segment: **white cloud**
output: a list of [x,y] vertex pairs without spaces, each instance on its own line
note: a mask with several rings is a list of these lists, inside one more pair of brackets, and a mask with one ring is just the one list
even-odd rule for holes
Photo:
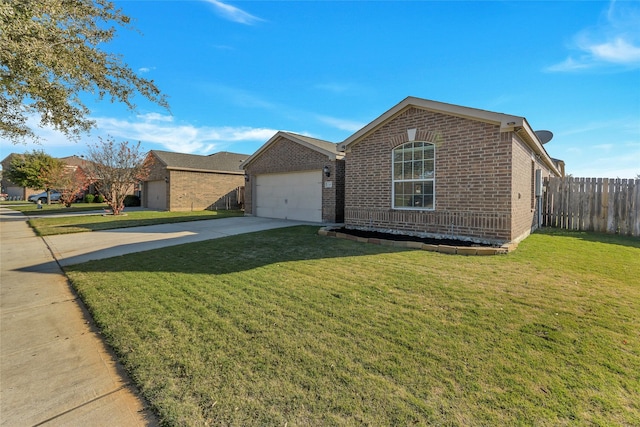
[[318,89],[339,94],[349,91],[353,88],[353,85],[341,83],[334,82],[325,83],[317,84],[315,87]]
[[173,122],[173,117],[169,115],[166,115],[158,113],[152,113],[154,112],[150,113],[147,113],[138,115],[137,118],[141,119],[141,120],[149,122],[157,121],[162,122]]
[[233,22],[250,25],[264,20],[235,7],[217,0],[204,0],[214,6],[217,14],[223,18]]
[[357,122],[355,121],[337,118],[326,116],[321,115],[317,115],[316,118],[322,122],[338,129],[347,131],[354,132],[360,129],[366,125],[366,123]]
[[631,64],[640,62],[640,48],[633,45],[621,37],[619,37],[614,40],[600,44],[588,45],[584,46],[583,49],[590,51],[594,58],[601,61],[623,64]]
[[572,72],[607,66],[623,67],[622,69],[634,69],[640,67],[640,30],[640,7],[638,2],[621,2],[611,1],[604,15],[603,23],[583,30],[576,34],[573,38],[573,42],[570,48],[573,52],[562,62],[549,66],[546,70],[552,72]]
[[175,124],[171,117],[155,113],[137,116],[135,121],[104,117],[96,118],[99,133],[133,141],[140,141],[160,145],[170,151],[198,154],[209,154],[231,143],[255,141],[262,142],[266,141],[277,132],[273,129],[261,128],[224,126],[220,127],[197,127],[190,124]]

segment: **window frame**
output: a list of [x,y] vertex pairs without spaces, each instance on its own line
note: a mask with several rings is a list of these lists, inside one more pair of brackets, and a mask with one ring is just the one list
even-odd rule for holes
[[[391,205],[392,209],[399,210],[424,211],[434,211],[436,206],[436,178],[436,146],[434,143],[426,141],[409,141],[397,146],[391,150]],[[396,164],[395,157],[397,150],[401,150],[409,144],[414,144],[417,143],[423,143],[422,158],[423,164],[424,166],[424,155],[425,151],[424,147],[429,147],[433,154],[432,158],[433,164],[432,174],[430,178],[413,179],[396,179]],[[423,185],[430,182],[432,186],[432,200],[431,207],[417,206],[419,207],[409,206],[396,206],[396,190],[395,192],[396,183],[413,183]],[[403,156],[403,163],[408,162],[404,158],[404,153]]]

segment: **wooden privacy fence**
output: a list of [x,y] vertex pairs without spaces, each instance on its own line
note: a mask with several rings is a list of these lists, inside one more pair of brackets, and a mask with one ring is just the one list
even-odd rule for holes
[[552,177],[544,180],[544,191],[542,207],[542,225],[572,230],[605,232],[633,236],[640,236],[640,180],[627,179]]

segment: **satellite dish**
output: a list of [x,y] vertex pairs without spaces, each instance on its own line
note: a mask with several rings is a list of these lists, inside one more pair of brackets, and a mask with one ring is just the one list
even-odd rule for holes
[[535,133],[543,145],[549,142],[553,137],[553,133],[547,130],[538,130],[540,131],[535,131]]

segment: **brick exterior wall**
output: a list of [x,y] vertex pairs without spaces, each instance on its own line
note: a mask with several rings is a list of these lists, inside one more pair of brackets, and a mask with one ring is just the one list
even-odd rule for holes
[[[344,160],[332,161],[324,154],[301,145],[282,136],[268,147],[244,169],[251,179],[246,185],[245,192],[245,213],[249,215],[255,215],[254,209],[255,193],[255,176],[262,174],[297,172],[316,170],[322,170],[324,166],[329,166],[331,175],[327,178],[323,173],[322,204],[322,221],[332,223],[342,221],[344,209]],[[332,188],[326,188],[325,183],[332,180]]]
[[[168,211],[184,211],[214,209],[236,209],[240,207],[237,199],[238,187],[243,187],[245,183],[243,174],[189,171],[179,170],[169,170],[157,160],[151,167],[147,181],[163,180],[168,177],[167,193],[166,197]],[[148,206],[147,191],[143,196],[143,206]]]
[[236,174],[171,170],[169,176],[169,194],[168,203],[170,211],[184,211],[214,209],[238,209],[237,189],[244,185],[244,176]]
[[[500,133],[500,126],[410,107],[399,114],[352,146],[346,157],[345,222],[346,227],[445,237],[451,237],[490,242],[503,242],[512,240],[512,137],[508,134]],[[435,143],[435,210],[412,210],[392,209],[392,149],[410,140],[407,129],[416,129],[415,140]]]
[[511,240],[514,241],[519,241],[526,237],[534,230],[538,227],[536,217],[537,213],[538,201],[535,195],[535,170],[541,170],[543,180],[552,175],[551,171],[537,158],[533,152],[516,134],[510,133],[513,145],[512,164],[513,164],[512,187]]

